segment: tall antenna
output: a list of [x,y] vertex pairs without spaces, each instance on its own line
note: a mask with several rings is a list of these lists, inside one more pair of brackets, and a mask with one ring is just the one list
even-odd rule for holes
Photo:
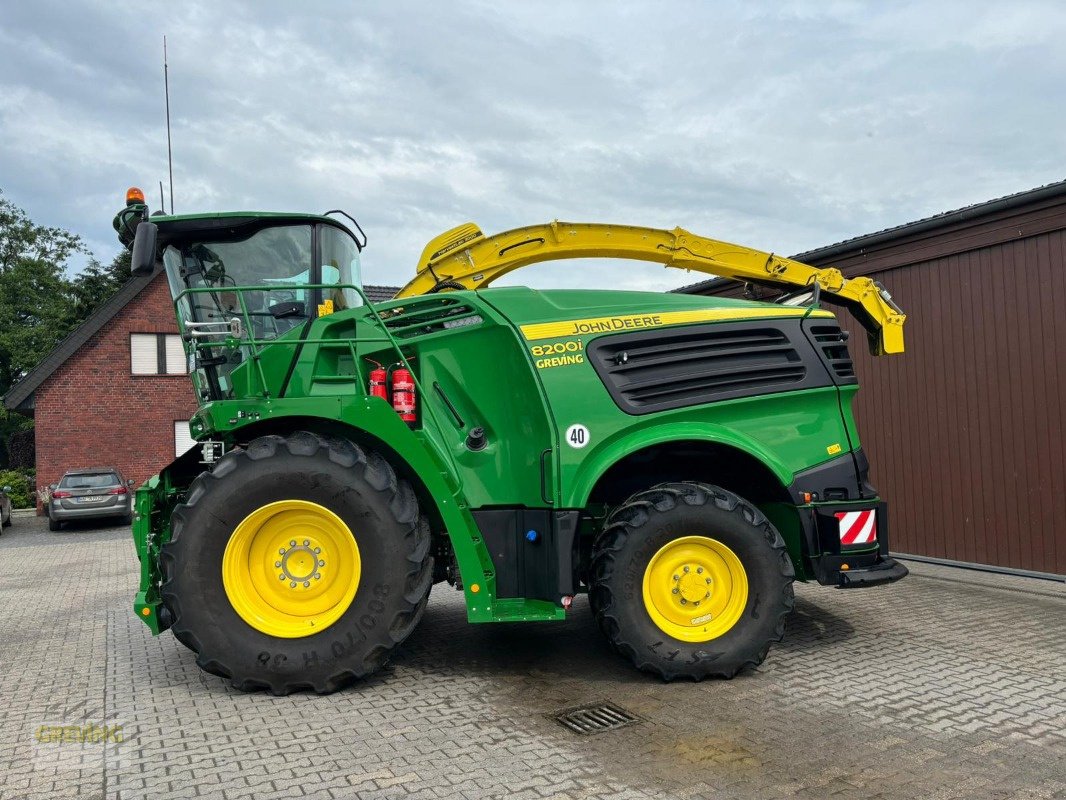
[[170,214],[174,215],[174,197],[171,134],[169,102],[169,87],[167,53],[166,37],[165,34],[163,38],[164,50],[164,74],[166,106],[166,116],[168,155],[169,180],[170,194]]

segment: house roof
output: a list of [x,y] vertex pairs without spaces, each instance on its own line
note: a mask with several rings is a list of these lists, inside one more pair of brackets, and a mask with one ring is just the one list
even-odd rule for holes
[[400,287],[377,285],[364,285],[363,289],[369,300],[375,303],[393,299]]
[[2,397],[4,405],[8,410],[28,411],[33,408],[32,396],[34,391],[96,333],[100,330],[140,293],[162,270],[158,268],[150,274],[134,276],[98,308],[65,338]]
[[[8,410],[26,412],[33,410],[33,392],[95,334],[102,329],[163,271],[158,267],[149,275],[135,275],[76,328],[3,396],[3,404]],[[364,291],[373,303],[391,299],[400,287],[364,285]]]
[[[1066,197],[1066,180],[1064,180],[923,218],[918,220],[848,239],[823,247],[795,254],[791,258],[804,263],[824,262],[860,250],[887,243],[913,234],[924,233],[991,213],[1009,210],[1043,200]],[[728,283],[733,283],[733,279],[717,277],[676,288],[673,292],[694,294]]]

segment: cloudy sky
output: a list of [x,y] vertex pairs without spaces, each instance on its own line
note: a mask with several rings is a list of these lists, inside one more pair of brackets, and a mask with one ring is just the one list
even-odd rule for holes
[[[11,1],[0,4],[0,189],[37,221],[74,230],[103,261],[118,252],[109,223],[128,185],[141,185],[157,208],[159,179],[167,180],[162,63],[162,35],[168,39],[176,211],[349,209],[370,235],[363,266],[367,283],[404,283],[429,237],[471,219],[488,233],[556,218],[683,228],[787,254],[1066,178],[1066,5],[1059,2],[542,3],[467,2],[119,4]],[[528,268],[521,281],[534,285],[604,285],[606,265],[577,270],[574,262]],[[610,273],[610,285],[664,288],[698,279],[645,264]]]

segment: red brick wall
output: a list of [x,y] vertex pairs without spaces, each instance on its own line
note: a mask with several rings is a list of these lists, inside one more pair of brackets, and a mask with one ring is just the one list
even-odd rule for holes
[[35,392],[35,422],[37,477],[38,488],[56,482],[67,469],[98,466],[114,466],[138,484],[174,459],[174,420],[188,420],[197,407],[190,378],[186,375],[166,376],[131,376],[130,333],[178,333],[166,279],[161,274],[44,382]]

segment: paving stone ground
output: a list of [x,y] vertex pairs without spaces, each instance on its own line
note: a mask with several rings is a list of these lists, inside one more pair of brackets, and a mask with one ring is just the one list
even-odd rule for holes
[[[466,624],[461,595],[445,585],[436,588],[420,627],[382,675],[330,697],[243,695],[196,668],[192,655],[169,634],[154,638],[130,610],[138,568],[128,530],[106,527],[48,533],[42,521],[21,516],[0,538],[0,799],[83,797],[140,800],[144,798],[613,798],[1066,798],[1066,585],[915,564],[910,578],[894,586],[852,592],[798,585],[796,611],[781,642],[758,670],[730,681],[666,684],[634,671],[603,644],[583,598],[565,623],[493,626]],[[640,716],[639,724],[594,736],[576,737],[551,718],[557,711],[590,702],[612,702]],[[102,741],[79,744],[40,742],[42,728],[95,725]]]

